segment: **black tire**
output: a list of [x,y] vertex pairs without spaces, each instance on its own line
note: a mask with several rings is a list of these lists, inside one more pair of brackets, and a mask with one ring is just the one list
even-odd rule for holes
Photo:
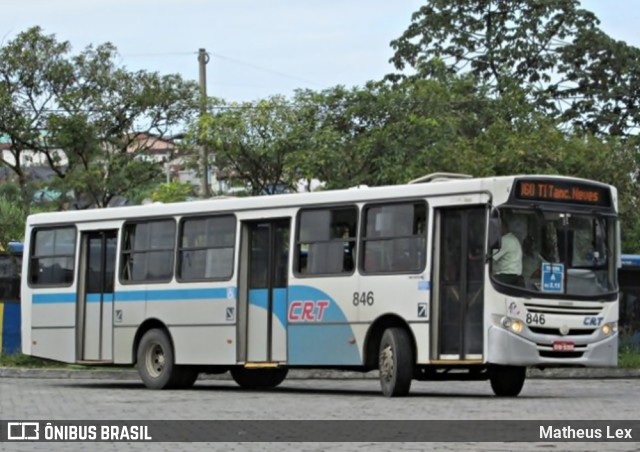
[[183,373],[179,367],[175,365],[173,348],[166,332],[161,329],[151,329],[144,334],[138,346],[137,355],[137,365],[139,374],[146,387],[153,389],[167,389],[177,387],[180,385]]
[[187,389],[192,387],[199,376],[199,372],[196,366],[177,366],[180,374],[179,382],[177,383],[175,387],[181,389]]
[[413,376],[414,366],[414,360],[412,344],[408,333],[404,328],[393,327],[385,330],[381,339],[379,350],[379,363],[380,381],[382,393],[387,397],[406,396],[409,392]]
[[495,395],[499,397],[515,397],[519,395],[524,385],[526,374],[526,367],[522,366],[511,366],[493,365],[490,370],[490,381],[491,387]]
[[258,369],[249,369],[242,367],[235,367],[231,369],[231,374],[235,382],[241,387],[245,389],[270,389],[276,387],[283,382],[286,377],[288,372],[288,368]]

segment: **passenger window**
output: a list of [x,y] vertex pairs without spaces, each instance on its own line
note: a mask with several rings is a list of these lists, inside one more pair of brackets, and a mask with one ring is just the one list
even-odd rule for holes
[[124,240],[122,251],[122,257],[121,279],[125,282],[158,282],[171,280],[173,273],[173,267],[175,248],[175,232],[176,228],[175,221],[171,220],[159,220],[136,223],[129,223],[125,225]]
[[354,271],[354,267],[356,248],[358,209],[354,206],[304,210],[299,213],[298,230],[298,240],[296,246],[296,272],[301,275],[328,275],[349,274]]
[[426,262],[426,204],[422,202],[413,202],[384,205],[373,205],[365,207],[365,232],[362,241],[363,256],[361,261],[363,273],[416,273],[423,270]]
[[177,276],[179,280],[184,281],[229,280],[233,274],[236,222],[235,217],[228,215],[226,216],[189,218],[182,221],[180,240],[178,272]]

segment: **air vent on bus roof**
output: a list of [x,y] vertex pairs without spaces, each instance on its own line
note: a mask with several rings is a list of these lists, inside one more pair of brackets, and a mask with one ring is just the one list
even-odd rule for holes
[[465,179],[469,179],[473,177],[473,176],[466,174],[453,173],[439,172],[435,172],[437,173],[432,173],[410,181],[409,180],[408,184],[424,183],[429,182],[439,182],[453,180]]

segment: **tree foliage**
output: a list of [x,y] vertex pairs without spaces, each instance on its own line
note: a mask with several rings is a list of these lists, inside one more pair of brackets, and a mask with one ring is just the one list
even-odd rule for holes
[[297,171],[291,164],[292,155],[300,151],[300,144],[295,137],[296,120],[295,111],[283,96],[276,96],[254,103],[249,102],[228,104],[219,100],[214,107],[216,112],[201,118],[192,128],[192,136],[196,141],[208,147],[210,152],[215,156],[215,165],[220,171],[222,177],[241,181],[248,187],[251,194],[273,194],[283,187],[295,191]]
[[430,0],[414,14],[411,23],[403,35],[390,43],[395,52],[391,60],[400,72],[389,76],[392,81],[405,77],[426,78],[433,76],[433,61],[444,61],[452,73],[468,72],[476,76],[479,82],[487,84],[497,95],[506,95],[513,86],[528,87],[531,101],[549,114],[558,115],[562,121],[601,134],[624,136],[636,131],[640,118],[640,111],[637,93],[640,81],[640,49],[612,39],[598,28],[599,22],[593,13],[581,8],[578,0],[516,0],[512,1],[490,0]]
[[[210,113],[193,120],[197,97],[196,87],[177,76],[128,71],[116,64],[116,50],[108,43],[72,54],[69,44],[43,34],[39,28],[30,29],[0,49],[0,133],[9,139],[14,158],[3,163],[13,169],[22,190],[23,210],[28,210],[31,196],[21,158],[28,149],[43,157],[57,175],[53,187],[63,194],[74,193],[76,202],[105,206],[116,195],[167,202],[183,200],[189,195],[187,185],[176,183],[160,184],[160,164],[138,157],[153,142],[141,137],[162,136],[191,118],[186,146],[195,160],[200,159],[199,146],[206,146],[219,176],[247,187],[249,194],[269,194],[296,189],[300,180],[321,179],[328,188],[402,183],[431,172],[445,171],[487,176],[510,174],[560,174],[598,180],[618,186],[625,252],[640,252],[640,210],[638,140],[635,129],[639,123],[640,50],[609,37],[599,29],[597,17],[580,7],[578,0],[454,0],[429,0],[414,15],[407,31],[392,44],[397,73],[359,87],[337,86],[320,91],[300,90],[290,99],[278,95],[250,103],[210,99]],[[68,162],[65,166],[56,150],[63,150]]]
[[153,192],[151,195],[151,201],[156,202],[169,203],[186,201],[189,197],[193,195],[193,187],[188,183],[184,183],[177,181],[173,181],[160,184]]
[[185,81],[178,75],[161,75],[144,71],[132,72],[118,66],[116,49],[110,44],[89,47],[74,55],[68,42],[58,42],[54,35],[45,35],[39,27],[33,27],[0,48],[0,134],[9,138],[13,158],[3,161],[17,176],[24,191],[25,208],[29,205],[26,175],[20,158],[28,151],[44,158],[57,177],[55,185],[62,195],[73,192],[75,204],[106,206],[114,196],[125,196],[136,188],[158,183],[159,170],[157,163],[139,157],[153,144],[151,140],[139,140],[140,134],[162,137],[183,123],[196,110],[198,90],[194,83]]

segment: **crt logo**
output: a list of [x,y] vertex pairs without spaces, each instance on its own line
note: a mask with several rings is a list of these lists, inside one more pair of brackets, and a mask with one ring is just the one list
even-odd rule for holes
[[583,324],[586,326],[600,326],[604,318],[604,317],[600,316],[596,317],[592,316],[588,316],[584,318]]
[[322,321],[326,309],[329,305],[329,300],[316,300],[318,301],[309,300],[305,301],[292,301],[289,306],[288,315],[288,319],[290,322],[313,321]]

